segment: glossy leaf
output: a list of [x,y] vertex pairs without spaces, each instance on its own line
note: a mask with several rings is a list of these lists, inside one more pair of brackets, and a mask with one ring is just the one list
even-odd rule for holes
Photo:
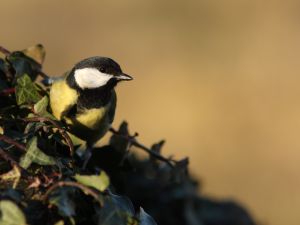
[[143,208],[140,208],[140,211],[138,217],[139,221],[139,225],[157,225],[157,224],[152,217],[143,210]]

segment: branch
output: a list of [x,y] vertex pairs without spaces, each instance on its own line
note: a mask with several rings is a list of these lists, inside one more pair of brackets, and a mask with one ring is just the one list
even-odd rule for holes
[[13,139],[7,136],[0,134],[0,141],[3,141],[9,144],[12,144],[13,145],[23,152],[26,152],[26,147],[22,144],[19,143]]
[[17,168],[22,172],[24,173],[22,174],[27,176],[27,177],[29,176],[28,172],[24,169],[12,158],[11,158],[9,154],[7,154],[5,150],[0,147],[0,157],[4,159],[6,161],[10,163],[11,167],[15,167]]
[[5,48],[1,46],[0,47],[0,52],[1,52],[6,56],[8,56],[12,53],[10,51]]
[[0,92],[0,96],[7,96],[11,94],[15,93],[15,88],[6,88],[8,89],[4,89]]
[[172,168],[174,168],[174,166],[171,162],[171,161],[175,162],[177,161],[171,160],[170,160],[161,155],[156,152],[155,152],[143,145],[138,142],[135,138],[136,135],[134,136],[125,135],[120,133],[113,128],[110,128],[110,131],[114,134],[123,138],[127,140],[131,145],[141,149],[145,151],[150,155],[155,158],[164,162]]
[[58,129],[59,132],[65,140],[67,144],[69,147],[71,155],[75,154],[74,153],[74,147],[72,141],[70,137],[65,130],[61,127],[60,126],[57,122],[49,118],[45,117],[37,116],[38,117],[26,118],[21,119],[22,121],[27,122],[47,122],[54,126],[54,127]]
[[50,193],[56,189],[60,187],[67,186],[76,187],[83,191],[86,194],[91,196],[98,201],[102,207],[102,203],[99,200],[99,193],[86,186],[76,182],[70,181],[59,181],[53,185],[48,189],[43,197],[44,202],[47,198],[48,198]]

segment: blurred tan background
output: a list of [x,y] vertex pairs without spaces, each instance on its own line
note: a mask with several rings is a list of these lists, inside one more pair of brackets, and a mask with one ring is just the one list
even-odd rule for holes
[[109,56],[118,61],[126,73],[132,74],[135,78],[134,82],[120,84],[118,88],[118,108],[115,122],[115,126],[124,119],[128,120],[131,130],[140,132],[140,139],[143,143],[150,144],[163,138],[167,140],[164,154],[173,154],[178,158],[189,155],[193,174],[201,178],[203,193],[216,198],[234,199],[246,206],[260,224],[284,225],[300,225],[300,137],[300,13],[300,2],[291,0],[229,0],[219,1],[213,0],[163,1],[159,0],[103,1],[81,1],[1,0],[0,5],[0,44],[11,50],[19,50],[40,42],[46,47],[47,55],[44,70],[49,74],[58,75],[71,68],[74,63],[86,57],[97,55]]

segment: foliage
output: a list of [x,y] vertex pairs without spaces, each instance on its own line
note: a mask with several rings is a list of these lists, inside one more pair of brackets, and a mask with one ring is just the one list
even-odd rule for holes
[[[112,134],[109,143],[104,146],[92,149],[92,158],[85,164],[85,156],[82,152],[85,148],[79,140],[68,132],[68,127],[60,121],[55,120],[48,105],[49,99],[47,88],[38,82],[39,75],[45,77],[41,64],[44,60],[45,52],[41,44],[22,51],[10,52],[0,46],[0,51],[5,54],[0,60],[0,200],[0,225],[46,224],[44,225],[84,224],[111,225],[156,225],[155,219],[160,224],[212,225],[216,224],[245,225],[255,224],[244,209],[232,202],[216,202],[201,196],[197,193],[198,183],[188,174],[188,159],[176,160],[164,157],[161,153],[164,141],[159,142],[148,148],[137,141],[137,135],[131,135],[126,122],[122,123],[118,130],[111,129]],[[141,150],[147,153],[149,157],[140,159],[135,150]]]

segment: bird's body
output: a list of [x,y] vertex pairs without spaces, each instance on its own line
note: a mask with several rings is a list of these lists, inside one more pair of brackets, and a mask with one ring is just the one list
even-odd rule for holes
[[84,140],[90,145],[92,145],[102,137],[107,131],[114,118],[116,103],[116,94],[114,88],[119,81],[124,80],[131,80],[132,78],[122,72],[118,64],[109,58],[97,57],[93,57],[82,61],[75,65],[75,66],[69,74],[63,78],[55,81],[52,85],[50,92],[50,103],[53,114],[58,120],[63,120],[69,125],[71,133]]

